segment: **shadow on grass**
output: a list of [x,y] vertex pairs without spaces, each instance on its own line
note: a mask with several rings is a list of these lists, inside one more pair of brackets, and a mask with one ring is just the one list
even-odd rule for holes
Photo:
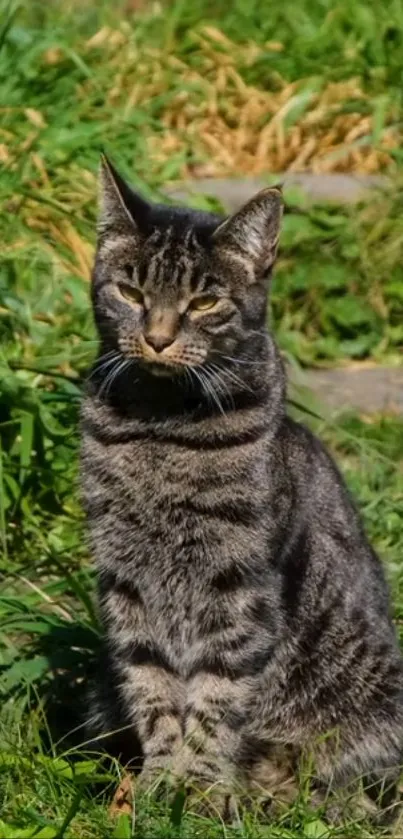
[[[28,707],[31,712],[41,711],[38,715],[39,733],[43,750],[49,754],[64,755],[75,761],[91,756],[118,759],[122,764],[135,770],[141,767],[141,750],[133,735],[129,721],[124,719],[116,688],[116,681],[100,636],[93,628],[87,625],[58,620],[57,624],[51,625],[46,633],[36,634],[25,655],[13,668],[20,666],[21,671],[25,669],[24,688],[28,687]],[[104,715],[104,737],[101,732],[102,726],[100,720],[93,720],[92,691],[97,686],[97,711]],[[21,695],[22,686],[22,682],[11,686],[6,700]],[[33,678],[29,683],[29,672]]]
[[48,675],[35,684],[35,697],[32,701],[38,703],[45,709],[46,719],[46,726],[43,731],[43,741],[46,748],[50,749],[77,750],[86,743],[86,721],[88,714],[90,687],[96,677],[101,648],[101,640],[94,630],[81,624],[65,624],[52,627],[48,633],[35,638],[35,654],[46,660],[48,664]]

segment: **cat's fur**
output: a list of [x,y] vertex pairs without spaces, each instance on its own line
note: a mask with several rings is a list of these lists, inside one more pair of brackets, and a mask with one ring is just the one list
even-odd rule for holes
[[[392,802],[403,745],[402,662],[389,612],[389,598],[381,564],[366,540],[361,523],[334,463],[314,434],[286,416],[284,370],[272,337],[266,328],[266,297],[279,234],[282,204],[280,189],[266,189],[227,221],[208,213],[150,205],[134,194],[106,160],[102,165],[101,211],[93,287],[93,305],[102,348],[90,378],[82,415],[82,470],[83,492],[99,577],[99,604],[106,637],[106,652],[92,714],[93,731],[98,736],[120,729],[120,743],[132,757],[139,742],[144,760],[141,780],[147,787],[164,769],[201,784],[221,782],[226,788],[264,786],[280,750],[291,756],[290,764],[306,752],[312,753],[317,783],[337,787],[361,776],[370,781],[375,798],[387,784],[391,791],[379,802],[382,807]],[[219,298],[218,306],[204,311],[187,308],[191,300],[204,294]],[[128,285],[143,291],[146,309],[125,297]]]

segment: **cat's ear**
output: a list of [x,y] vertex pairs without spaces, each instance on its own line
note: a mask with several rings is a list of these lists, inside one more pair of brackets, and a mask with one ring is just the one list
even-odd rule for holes
[[275,260],[279,237],[283,207],[282,191],[280,185],[262,190],[249,201],[239,210],[229,217],[215,230],[213,237],[217,246],[226,250],[234,252],[243,257],[250,265],[256,277],[264,276],[272,266]]
[[126,233],[130,235],[139,235],[146,222],[150,208],[149,204],[131,189],[104,154],[101,158],[99,181],[99,206],[98,231],[100,235],[109,233],[113,234]]

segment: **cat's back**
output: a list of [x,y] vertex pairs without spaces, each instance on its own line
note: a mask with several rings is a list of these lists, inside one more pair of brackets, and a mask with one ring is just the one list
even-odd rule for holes
[[333,459],[322,442],[304,425],[286,416],[280,427],[277,439],[283,462],[290,476],[290,481],[294,489],[293,518],[293,528],[284,546],[284,571],[289,583],[289,588],[293,596],[291,608],[297,615],[296,600],[304,591],[308,602],[319,596],[334,605],[339,599],[348,608],[370,610],[383,616],[388,612],[388,589],[381,561],[367,540],[360,517],[343,478]]
[[289,472],[295,491],[298,505],[303,507],[306,516],[314,524],[319,521],[323,528],[331,527],[333,523],[347,527],[351,536],[361,537],[361,527],[360,520],[343,478],[335,462],[326,447],[316,435],[304,425],[287,416],[285,416],[279,428],[276,441],[284,467]]

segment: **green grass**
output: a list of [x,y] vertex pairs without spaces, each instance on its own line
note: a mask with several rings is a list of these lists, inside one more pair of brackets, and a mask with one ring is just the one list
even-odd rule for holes
[[[273,97],[273,108],[291,83],[290,108],[283,122],[285,142],[274,141],[264,162],[268,177],[290,153],[292,133],[298,130],[306,143],[311,119],[322,144],[312,159],[317,168],[323,166],[322,146],[336,120],[341,136],[335,168],[386,169],[394,187],[357,210],[307,206],[298,195],[286,195],[291,210],[285,217],[281,253],[272,296],[274,325],[283,351],[301,364],[341,364],[360,360],[400,362],[403,339],[403,184],[399,144],[390,141],[401,132],[403,5],[397,1],[376,4],[339,2],[278,0],[255,2],[179,2],[120,20],[115,3],[0,3],[0,224],[2,232],[0,263],[0,580],[0,837],[42,836],[51,839],[131,836],[130,817],[111,825],[107,807],[123,771],[117,764],[106,765],[86,752],[82,724],[86,684],[95,661],[100,631],[91,596],[93,581],[77,487],[78,415],[82,379],[97,347],[89,305],[89,277],[94,239],[96,167],[103,146],[143,193],[158,197],[165,185],[214,162],[218,171],[251,172],[261,124],[257,115],[243,153],[236,157],[234,136],[239,127],[238,112],[246,98]],[[392,417],[375,418],[372,423],[351,416],[336,425],[314,423],[334,451],[361,506],[368,532],[387,565],[398,624],[403,620],[403,471],[403,421]],[[135,831],[139,837],[318,837],[325,830],[319,814],[310,813],[302,790],[300,800],[284,819],[269,827],[258,813],[246,814],[237,828],[224,827],[219,820],[202,820],[145,800],[136,802]],[[214,92],[218,91],[218,112],[232,157],[228,165],[197,136]],[[367,127],[359,145],[347,139],[352,120]],[[222,63],[234,69],[220,94],[219,69]],[[184,91],[196,109],[193,115],[179,104]],[[231,41],[220,40],[215,28],[206,36],[205,25],[219,27]],[[351,823],[348,836],[362,836],[361,826]],[[316,110],[330,95],[321,117]],[[342,96],[336,108],[333,90]],[[249,86],[244,95],[238,80]],[[346,835],[332,828],[330,836]]]

